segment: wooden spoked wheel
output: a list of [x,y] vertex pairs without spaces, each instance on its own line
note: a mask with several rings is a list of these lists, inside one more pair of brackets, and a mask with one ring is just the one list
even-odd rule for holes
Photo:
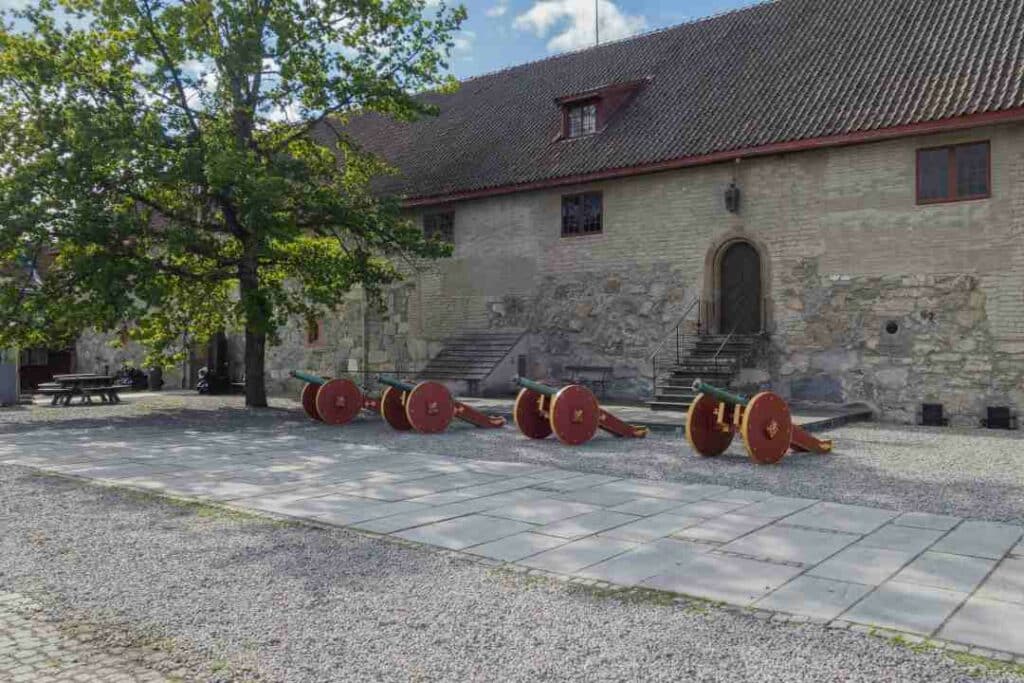
[[412,429],[412,426],[407,418],[403,401],[402,391],[389,386],[384,388],[380,400],[380,412],[385,421],[393,428],[400,431],[408,431]]
[[594,436],[599,426],[600,408],[597,399],[588,388],[578,385],[570,385],[561,389],[552,399],[549,414],[549,419],[552,430],[558,439],[568,445],[579,445],[588,441]]
[[758,464],[775,464],[789,452],[793,427],[792,420],[788,406],[782,398],[771,392],[763,392],[754,396],[746,406],[741,423],[741,433],[750,458]]
[[719,401],[708,395],[701,393],[694,400],[690,406],[687,416],[685,431],[687,440],[693,448],[699,455],[707,457],[718,456],[727,450],[734,437],[734,431],[730,429],[723,431],[718,424],[716,413]]
[[450,393],[444,385],[434,381],[426,381],[418,384],[407,394],[405,402],[405,411],[408,422],[417,432],[428,434],[443,432],[450,425],[455,413],[454,403]]
[[331,380],[322,385],[316,395],[315,404],[319,416],[326,424],[341,425],[348,423],[356,417],[362,408],[363,400],[362,392],[354,382],[345,378]]
[[541,402],[544,398],[540,393],[525,388],[520,390],[515,401],[513,417],[515,422],[521,433],[532,439],[544,439],[551,435],[552,427],[547,417],[541,411]]
[[301,396],[301,400],[302,406],[306,414],[311,418],[318,421],[322,420],[316,409],[316,397],[321,385],[307,383],[304,387]]

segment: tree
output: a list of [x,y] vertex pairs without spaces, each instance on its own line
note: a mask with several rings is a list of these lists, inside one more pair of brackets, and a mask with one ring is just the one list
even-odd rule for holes
[[[373,196],[371,179],[390,170],[344,134],[346,117],[373,113],[408,121],[433,111],[416,93],[454,87],[445,62],[465,13],[464,8],[426,10],[426,0],[58,0],[43,0],[34,7],[2,16],[0,31],[0,347],[71,339],[83,328],[126,329],[166,361],[181,353],[181,337],[204,338],[224,326],[245,329],[246,405],[265,406],[264,359],[266,346],[289,319],[308,319],[332,309],[353,286],[362,285],[371,296],[401,277],[401,257],[412,261],[444,255],[448,247],[427,239],[402,216],[398,199]],[[43,258],[48,262],[42,281],[30,285],[24,276]]]

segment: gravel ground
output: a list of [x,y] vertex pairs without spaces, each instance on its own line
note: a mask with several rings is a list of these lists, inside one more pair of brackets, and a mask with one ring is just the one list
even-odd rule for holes
[[24,468],[0,466],[0,590],[45,595],[51,616],[70,624],[98,626],[94,643],[125,647],[125,630],[173,651],[168,665],[196,679],[339,680],[470,680],[919,681],[1021,680],[1004,671],[973,671],[937,652],[919,653],[879,638],[810,626],[776,624],[719,609],[660,604],[655,600],[623,601],[580,588],[493,570],[423,549],[410,548],[340,530],[325,530],[238,516],[62,479],[40,476]]
[[825,434],[836,442],[833,455],[790,455],[777,466],[759,467],[750,462],[738,437],[726,455],[711,459],[696,457],[681,435],[654,433],[644,440],[616,439],[601,432],[585,447],[569,448],[554,440],[530,441],[511,425],[501,430],[478,430],[457,422],[447,433],[430,436],[394,432],[372,415],[340,428],[312,424],[293,400],[275,399],[269,412],[243,409],[241,397],[202,397],[191,394],[150,395],[142,397],[129,396],[126,406],[42,407],[13,411],[0,410],[0,440],[5,432],[37,433],[48,438],[67,429],[101,428],[127,437],[132,432],[121,428],[186,427],[202,430],[253,429],[302,435],[312,439],[371,444],[397,450],[486,459],[537,463],[596,473],[719,484],[768,491],[777,494],[883,507],[906,511],[921,511],[1024,524],[1024,438],[1021,433],[865,424],[850,425]]

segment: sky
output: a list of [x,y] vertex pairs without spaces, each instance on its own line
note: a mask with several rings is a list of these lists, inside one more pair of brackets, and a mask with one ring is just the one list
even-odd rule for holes
[[[451,69],[458,78],[462,79],[571,50],[592,46],[595,38],[594,21],[595,0],[461,0],[470,15],[456,39],[456,46],[451,61]],[[639,33],[669,26],[751,4],[754,0],[598,0],[601,41],[618,39]],[[435,5],[441,0],[430,0]],[[450,6],[454,0],[445,0]]]

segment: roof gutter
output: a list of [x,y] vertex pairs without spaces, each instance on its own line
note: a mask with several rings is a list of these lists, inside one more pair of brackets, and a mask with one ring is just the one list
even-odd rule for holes
[[667,160],[627,167],[608,169],[589,173],[445,194],[414,197],[403,200],[402,205],[407,209],[558,187],[621,178],[718,163],[737,159],[853,145],[905,137],[955,131],[974,127],[1024,121],[1024,107],[995,111],[873,130],[777,143]]

